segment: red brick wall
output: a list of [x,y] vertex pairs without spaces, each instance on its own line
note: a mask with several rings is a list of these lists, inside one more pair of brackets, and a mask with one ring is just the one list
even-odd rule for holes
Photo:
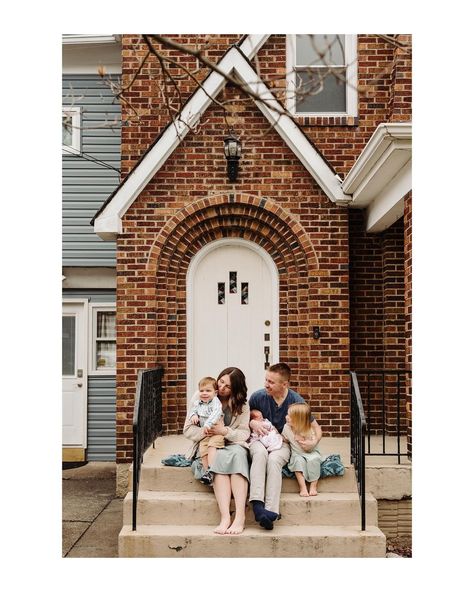
[[[405,289],[404,222],[402,218],[381,234],[367,234],[364,229],[364,213],[357,210],[350,210],[350,299],[351,369],[357,370],[360,389],[371,430],[375,433],[380,433],[384,427],[388,435],[396,433],[399,405],[401,430],[406,433],[406,408],[405,375],[401,376],[399,388],[396,375],[371,374],[370,378],[365,372],[369,370],[405,370]],[[398,403],[398,391],[400,387],[400,403]]]
[[[226,127],[221,108],[210,106],[196,132],[190,132],[123,217],[123,232],[117,239],[117,462],[131,461],[131,430],[137,370],[161,364],[165,367],[163,412],[165,432],[174,433],[181,429],[186,409],[186,272],[192,256],[209,241],[228,236],[244,237],[261,245],[275,259],[280,275],[280,360],[288,362],[294,371],[292,385],[311,403],[327,435],[347,435],[349,426],[348,370],[350,365],[349,298],[349,225],[347,208],[334,206],[254,105],[243,101],[238,104],[233,125],[244,146],[238,182],[229,184],[222,148]],[[394,48],[374,35],[359,36],[359,79],[361,86],[358,121],[346,122],[335,119],[303,118],[303,128],[341,176],[348,171],[377,125],[389,117]],[[137,83],[123,93],[130,106],[123,109],[122,164],[125,175],[170,119],[161,103],[155,80],[161,73],[156,60],[137,77]],[[260,73],[265,80],[285,70],[285,37],[272,36],[259,53]],[[147,48],[136,36],[123,36],[123,78],[126,86]],[[237,36],[214,36],[207,56],[217,61]],[[203,42],[205,35],[174,37],[178,41],[188,43]],[[189,96],[195,86],[185,79],[180,83],[183,96]],[[321,340],[313,341],[310,329],[315,325],[321,326]],[[227,87],[220,99],[235,97],[238,90]],[[192,68],[194,60],[168,52]],[[383,341],[383,318],[376,325]],[[370,355],[361,348],[354,359]],[[353,321],[363,323],[363,311]],[[382,252],[377,253],[378,263],[383,266]],[[371,342],[370,351],[377,356],[377,348]]]
[[390,121],[410,121],[412,115],[411,111],[412,93],[412,66],[411,39],[411,35],[397,35],[397,40],[401,45],[395,49],[392,74],[391,96],[390,107]]

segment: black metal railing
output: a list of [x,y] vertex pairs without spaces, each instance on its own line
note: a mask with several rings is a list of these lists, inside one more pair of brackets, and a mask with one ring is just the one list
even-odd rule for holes
[[[407,452],[401,452],[401,437],[407,433],[406,416],[401,410],[402,402],[406,404],[406,397],[407,377],[411,376],[411,370],[357,370],[357,374],[360,387],[364,395],[364,407],[366,411],[367,429],[367,439],[366,456],[396,456],[400,465],[402,456],[407,456]],[[396,437],[397,445],[396,451],[387,451],[387,440],[389,436]],[[374,450],[371,439],[376,436],[382,437],[382,444],[381,448]]]
[[132,513],[132,530],[136,531],[137,503],[141,466],[145,452],[162,431],[162,385],[163,367],[150,370],[139,370],[138,375],[133,421],[133,490]]
[[366,528],[366,513],[365,490],[365,439],[367,426],[361,397],[356,372],[350,372],[351,382],[351,403],[350,407],[351,413],[350,441],[351,447],[351,463],[354,464],[357,482],[361,511],[361,529],[363,532]]

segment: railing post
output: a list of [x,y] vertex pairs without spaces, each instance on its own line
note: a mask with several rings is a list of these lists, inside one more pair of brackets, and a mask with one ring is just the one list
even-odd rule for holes
[[366,527],[365,487],[365,448],[366,422],[356,374],[357,373],[350,371],[351,391],[351,463],[354,463],[356,474],[359,497],[361,509],[361,530],[364,531]]
[[136,531],[137,500],[138,496],[138,453],[138,438],[137,427],[135,424],[133,427],[133,472],[132,513],[132,531]]
[[164,368],[157,368],[152,370],[139,370],[137,380],[133,422],[133,481],[132,504],[132,530],[136,531],[138,495],[141,466],[145,452],[155,439],[162,428],[161,397],[161,382]]
[[361,420],[360,431],[360,492],[361,514],[361,530],[365,532],[366,526],[366,513],[365,470],[365,425]]

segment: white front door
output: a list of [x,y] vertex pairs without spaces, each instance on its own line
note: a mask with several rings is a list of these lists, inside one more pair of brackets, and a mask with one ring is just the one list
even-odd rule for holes
[[234,366],[240,368],[245,375],[249,394],[263,386],[265,366],[278,361],[278,275],[276,267],[268,254],[255,244],[241,239],[222,239],[205,247],[192,261],[188,275],[188,399],[196,391],[199,379],[208,375],[216,377],[225,367]]
[[62,405],[63,427],[63,447],[86,448],[87,444],[86,434],[87,412],[87,378],[86,355],[87,322],[86,313],[86,301],[63,302],[62,331],[62,382],[63,396]]

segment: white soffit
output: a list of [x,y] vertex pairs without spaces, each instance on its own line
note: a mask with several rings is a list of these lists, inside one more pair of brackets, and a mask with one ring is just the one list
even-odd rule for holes
[[375,199],[370,203],[366,209],[365,224],[367,233],[375,233],[384,231],[398,220],[404,213],[404,197],[411,189],[411,161],[408,161],[402,168],[394,178],[389,182]]
[[383,189],[411,159],[412,133],[412,127],[411,123],[384,123],[379,125],[358,158],[356,162],[346,177],[342,185],[343,193],[352,195],[351,207],[366,208]]
[[[106,206],[94,221],[94,230],[103,240],[114,240],[122,229],[121,219],[131,205],[152,178],[199,119],[226,84],[224,76],[213,71],[190,99],[181,112],[180,119],[167,127],[160,138],[126,179]],[[286,115],[277,113],[263,103],[256,101],[257,105],[270,122],[324,191],[331,201],[345,204],[350,198],[343,194],[339,179],[296,124]],[[236,75],[239,79],[267,102],[273,102],[278,110],[281,111],[279,104],[241,52],[251,60],[270,35],[248,35],[238,49],[234,47],[227,52],[218,64],[219,70],[226,75]]]
[[344,193],[352,195],[351,207],[362,209],[366,208],[366,232],[381,232],[387,228],[403,215],[403,198],[411,189],[412,125],[410,121],[406,123],[385,123],[379,125],[363,150],[342,184],[342,189]]

